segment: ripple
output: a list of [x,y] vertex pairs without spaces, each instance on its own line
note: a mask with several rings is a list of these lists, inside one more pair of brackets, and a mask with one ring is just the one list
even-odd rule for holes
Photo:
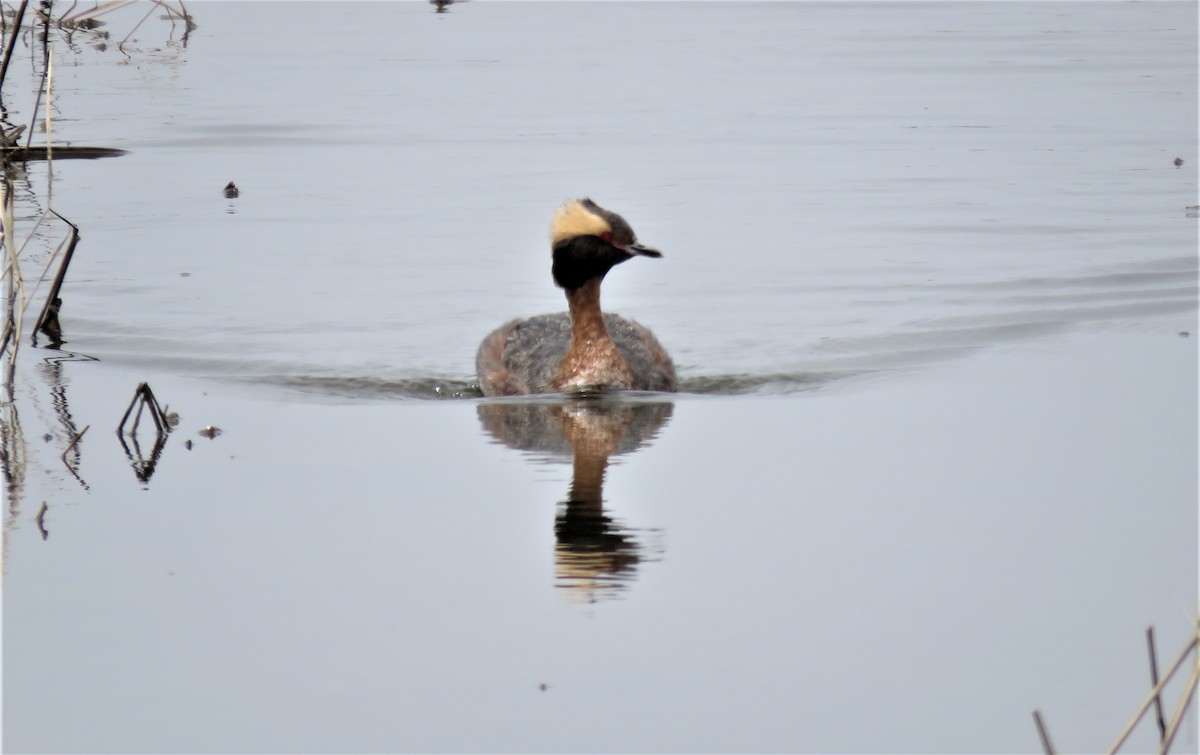
[[[354,399],[381,400],[423,400],[476,399],[484,397],[477,380],[431,376],[391,379],[360,375],[342,376],[284,376],[259,377],[255,382],[283,387],[306,395]],[[623,392],[625,396],[636,399],[643,396],[660,398],[676,395],[779,395],[816,390],[834,381],[863,374],[864,370],[830,370],[826,371],[800,371],[792,373],[695,375],[681,378],[679,394]],[[504,401],[556,401],[566,394],[549,394],[545,396],[493,398],[489,400]]]
[[311,395],[362,399],[422,399],[429,400],[479,398],[483,396],[477,381],[472,380],[434,377],[423,377],[396,379],[387,379],[370,376],[280,376],[260,379],[262,383],[273,384]]

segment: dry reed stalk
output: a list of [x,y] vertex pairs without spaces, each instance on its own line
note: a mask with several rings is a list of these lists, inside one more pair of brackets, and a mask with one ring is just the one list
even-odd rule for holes
[[1164,737],[1162,746],[1158,750],[1160,755],[1166,755],[1171,748],[1171,743],[1175,741],[1175,736],[1180,730],[1184,715],[1187,715],[1189,705],[1196,690],[1196,682],[1200,681],[1200,659],[1192,669],[1192,676],[1188,677],[1188,685],[1183,690],[1183,696],[1175,710],[1175,714],[1171,718],[1171,724]]
[[[1194,636],[1172,665],[1169,670],[1157,683],[1137,710],[1132,719],[1120,733],[1112,746],[1108,750],[1108,754],[1116,753],[1127,740],[1148,709],[1161,694],[1162,689],[1183,664],[1186,659],[1197,647],[1200,642],[1200,633]],[[1189,691],[1185,698],[1189,699],[1194,691],[1196,672],[1193,672],[1193,680],[1189,686]],[[1172,721],[1172,727],[1177,727],[1178,721]]]
[[21,24],[28,4],[28,0],[22,0],[14,19],[11,34],[5,46],[2,63],[0,61],[0,88],[2,88],[17,38],[20,32]]
[[[43,36],[42,40],[43,58],[42,75],[34,102],[31,124],[27,138],[26,149],[31,147],[35,129],[31,125],[36,122],[41,104],[44,91],[48,96],[47,86],[50,68],[51,54],[50,34],[49,30],[50,18],[48,14],[43,17]],[[49,116],[49,108],[47,108],[47,119]]]
[[[67,237],[61,240],[48,259],[41,274],[29,289],[28,296],[22,289],[22,304],[20,313],[23,318],[32,302],[32,295],[40,288],[53,264],[60,256],[71,237]],[[18,260],[24,250],[26,244],[35,237],[32,231],[15,255]],[[34,232],[38,229],[49,213],[44,213],[34,227]],[[50,213],[57,215],[65,222],[75,228],[75,226],[52,209]],[[23,286],[24,277],[20,276],[20,280]]]
[[74,15],[69,14],[74,8],[74,4],[62,16],[60,23],[70,26],[77,26],[86,20],[91,20],[126,6],[133,4],[137,0],[110,0],[106,2],[96,3],[92,8],[84,10]]
[[165,412],[159,404],[148,384],[143,382],[139,384],[129,405],[117,429],[118,437],[125,433],[125,426],[136,405],[137,411],[128,434],[135,437],[143,409],[148,407],[151,418],[160,437],[170,432],[170,426]]
[[13,231],[14,227],[14,205],[12,180],[6,175],[3,183],[4,189],[3,205],[0,209],[0,226],[4,232],[2,241],[4,254],[3,277],[5,284],[5,322],[3,334],[0,338],[0,355],[7,353],[8,361],[4,382],[11,401],[13,397],[13,386],[15,375],[16,359],[23,320],[23,308],[17,306],[18,295],[25,301],[24,285],[17,260],[19,252],[14,243]]
[[1160,754],[1166,755],[1187,712],[1188,707],[1197,687],[1197,683],[1200,678],[1200,662],[1194,667],[1183,696],[1173,715],[1170,726],[1161,743]]
[[33,328],[33,338],[36,345],[36,334],[43,331],[55,343],[62,343],[61,328],[58,322],[58,312],[61,305],[59,294],[76,247],[80,239],[79,228],[56,211],[49,210],[56,216],[71,227],[71,237],[54,280],[46,296],[44,305]]

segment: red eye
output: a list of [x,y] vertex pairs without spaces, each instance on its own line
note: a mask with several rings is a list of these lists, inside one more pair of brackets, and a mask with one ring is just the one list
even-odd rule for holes
[[604,241],[608,243],[612,243],[612,234],[610,231],[606,231],[600,234],[600,238]]

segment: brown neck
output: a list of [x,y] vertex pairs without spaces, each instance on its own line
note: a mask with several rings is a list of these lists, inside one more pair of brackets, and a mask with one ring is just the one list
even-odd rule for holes
[[619,383],[628,386],[632,379],[629,368],[615,346],[605,325],[600,305],[600,278],[593,278],[574,290],[569,288],[566,292],[572,323],[572,336],[570,345],[559,371],[556,382],[558,388],[573,384],[608,385]]
[[557,417],[563,437],[567,439],[573,449],[573,474],[568,503],[593,514],[597,517],[602,516],[603,484],[609,457],[618,451],[631,423],[631,413],[597,409],[575,409],[564,406],[552,406],[552,415]]
[[577,344],[611,342],[611,338],[604,323],[600,303],[600,279],[592,279],[580,287],[566,292],[572,323],[572,348]]

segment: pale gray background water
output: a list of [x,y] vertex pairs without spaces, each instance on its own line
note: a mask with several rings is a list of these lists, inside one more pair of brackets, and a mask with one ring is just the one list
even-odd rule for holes
[[[70,142],[131,150],[116,160],[56,163],[52,204],[84,232],[65,294],[66,349],[101,361],[43,365],[44,352],[24,350],[18,407],[29,461],[22,485],[7,489],[3,743],[8,751],[1035,751],[1030,710],[1042,708],[1062,749],[1104,749],[1147,691],[1142,630],[1158,625],[1165,660],[1183,643],[1196,612],[1196,218],[1196,5],[1192,3],[473,3],[438,16],[425,4],[201,4],[187,45],[159,18],[138,31],[127,58],[114,45],[138,17],[114,18],[107,50],[78,34],[55,67],[54,132]],[[563,307],[548,275],[547,220],[558,202],[585,193],[624,214],[664,259],[631,261],[606,281],[605,306],[648,323],[676,357],[687,389],[645,445],[614,460],[605,485],[606,512],[637,542],[637,567],[590,583],[564,579],[553,524],[573,469],[495,442],[476,400],[420,401],[467,388],[477,339],[504,319]],[[112,431],[141,379],[183,416],[148,484],[137,481]],[[14,122],[28,117],[33,81],[27,58],[4,92]],[[45,207],[45,165],[31,165],[18,197],[23,218]],[[57,457],[85,423],[77,482]],[[208,423],[226,430],[212,442],[194,433]],[[219,191],[232,178],[243,190],[233,202]],[[45,541],[33,518],[48,501]]]

